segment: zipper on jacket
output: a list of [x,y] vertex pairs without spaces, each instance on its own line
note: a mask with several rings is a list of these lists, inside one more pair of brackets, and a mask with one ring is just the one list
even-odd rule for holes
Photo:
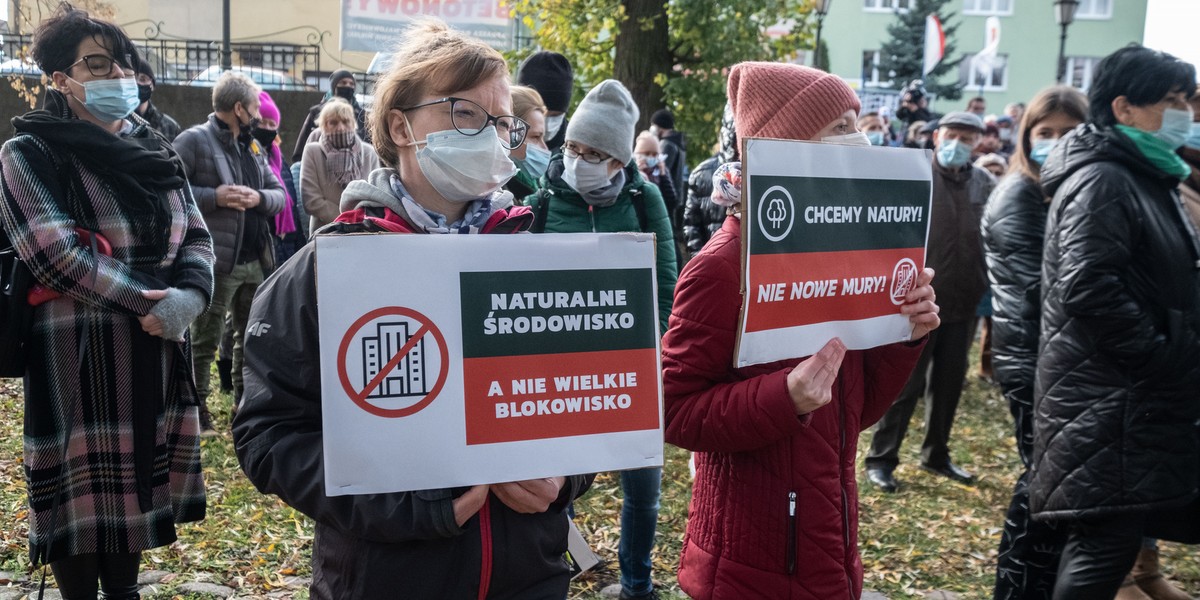
[[792,575],[795,571],[797,547],[796,549],[796,539],[797,535],[796,526],[796,513],[797,495],[795,491],[790,491],[788,495],[788,537],[786,551],[787,572]]
[[595,217],[594,210],[594,206],[590,204],[588,206],[588,211],[591,223],[593,233],[597,233]]
[[485,600],[488,595],[493,564],[493,544],[490,519],[490,496],[484,502],[478,514],[480,523],[481,551],[480,582],[479,587],[478,600]]

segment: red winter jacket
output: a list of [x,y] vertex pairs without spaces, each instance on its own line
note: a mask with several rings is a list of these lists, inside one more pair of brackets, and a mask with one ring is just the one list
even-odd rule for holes
[[801,358],[739,369],[732,367],[740,304],[740,222],[731,216],[703,249],[687,265],[678,282],[669,329],[662,343],[667,442],[695,451],[696,475],[679,575],[681,589],[699,600],[742,600],[758,598],[805,600],[857,599],[862,591],[862,564],[857,548],[856,446],[859,432],[882,417],[907,380],[924,344],[896,344],[869,350],[847,352],[834,386],[832,403],[798,418],[786,387],[786,375]]

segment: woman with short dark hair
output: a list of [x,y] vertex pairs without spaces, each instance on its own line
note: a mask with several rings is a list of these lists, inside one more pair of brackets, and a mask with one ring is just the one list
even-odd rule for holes
[[33,563],[49,563],[64,599],[96,598],[98,584],[106,599],[137,599],[140,552],[176,541],[175,524],[203,519],[206,506],[200,461],[197,395],[191,372],[187,327],[207,306],[212,296],[214,255],[210,236],[185,178],[183,166],[169,143],[133,112],[139,103],[134,67],[139,56],[132,42],[118,27],[65,4],[35,31],[32,52],[36,63],[51,80],[45,107],[12,120],[17,135],[2,148],[0,224],[43,289],[32,295],[33,321],[25,383],[24,461],[30,507],[30,544]]
[[1055,600],[1112,598],[1136,560],[1144,535],[1163,534],[1157,515],[1192,501],[1200,490],[1200,404],[1195,397],[1200,384],[1200,242],[1186,219],[1175,188],[1191,171],[1175,152],[1191,132],[1192,113],[1187,101],[1196,91],[1194,67],[1167,54],[1134,45],[1114,52],[1098,64],[1089,96],[1089,121],[1059,140],[1041,169],[1043,190],[1053,196],[1047,223],[1042,281],[1042,320],[1034,399],[1034,437],[1029,506],[1034,519],[1060,522],[1069,529],[1054,591]]

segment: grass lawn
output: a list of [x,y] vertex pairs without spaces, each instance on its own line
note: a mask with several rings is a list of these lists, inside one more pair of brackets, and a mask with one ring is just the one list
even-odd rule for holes
[[[897,495],[876,492],[862,478],[860,543],[865,567],[865,587],[893,598],[921,598],[927,590],[952,590],[965,599],[990,598],[997,543],[1019,462],[1011,433],[1011,418],[997,390],[972,378],[964,394],[952,442],[954,461],[978,475],[978,486],[965,487],[916,469],[921,410],[916,416],[896,474],[904,486]],[[312,522],[273,497],[260,495],[240,472],[228,434],[204,441],[203,455],[209,498],[208,517],[204,522],[182,526],[178,543],[147,553],[143,570],[160,569],[179,574],[173,581],[201,580],[234,587],[239,598],[307,598],[307,590],[275,594],[295,587],[293,578],[309,576]],[[0,571],[28,573],[26,501],[21,464],[22,398],[19,380],[0,380]],[[616,580],[616,550],[619,533],[619,480],[603,473],[588,494],[577,503],[577,523],[612,569],[586,574],[573,584],[571,598],[597,599],[599,589]],[[690,489],[686,452],[668,445],[654,574],[664,598],[682,598],[674,574],[684,533]],[[1200,556],[1190,547],[1163,543],[1164,569],[1192,593],[1200,593]],[[228,430],[228,397],[219,398],[218,429]],[[152,598],[182,598],[167,581]],[[860,456],[865,450],[868,435],[860,441]]]

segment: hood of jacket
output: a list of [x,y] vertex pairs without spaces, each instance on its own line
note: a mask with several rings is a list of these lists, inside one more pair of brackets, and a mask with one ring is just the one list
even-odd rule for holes
[[1114,128],[1102,128],[1090,123],[1083,123],[1063,137],[1053,150],[1041,169],[1041,184],[1047,196],[1054,196],[1059,187],[1075,172],[1087,165],[1099,162],[1117,162],[1127,167],[1137,175],[1155,180],[1162,180],[1164,187],[1175,187],[1178,179],[1156,167],[1139,151],[1131,139]]

